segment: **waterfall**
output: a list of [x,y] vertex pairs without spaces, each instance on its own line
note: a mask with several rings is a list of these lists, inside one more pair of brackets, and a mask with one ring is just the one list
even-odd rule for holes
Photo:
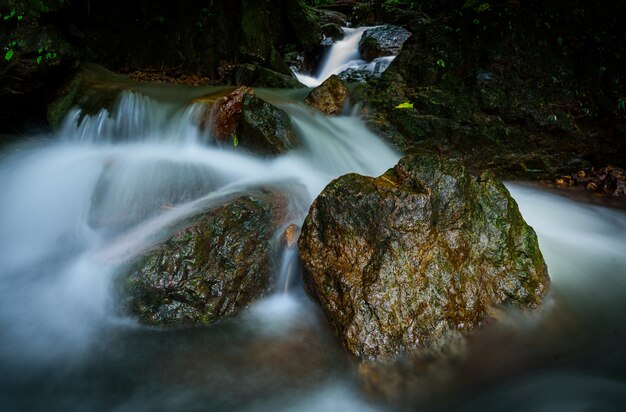
[[[312,201],[331,180],[349,172],[378,176],[397,163],[401,156],[367,128],[356,114],[331,117],[320,114],[281,91],[257,91],[287,112],[302,144],[300,148],[271,159],[238,148],[218,143],[199,126],[203,106],[192,102],[198,91],[174,100],[165,95],[122,92],[115,107],[89,116],[73,108],[58,132],[9,147],[0,159],[0,370],[0,404],[7,410],[254,410],[313,411],[317,410],[370,411],[385,409],[367,401],[354,381],[352,360],[341,350],[316,305],[305,297],[298,285],[297,249],[284,248],[276,281],[280,292],[257,303],[239,316],[206,327],[165,330],[142,327],[118,312],[111,288],[114,276],[155,241],[161,231],[188,216],[258,186],[273,185],[287,189],[292,218],[275,234],[278,238],[290,222],[300,226]],[[624,300],[626,293],[626,214],[622,211],[582,205],[537,189],[511,183],[507,185],[520,205],[521,214],[534,226],[553,281],[554,294],[559,300],[559,317],[521,322],[519,336],[497,343],[502,357],[479,360],[482,368],[519,355],[526,336],[537,333],[543,340],[537,356],[550,359],[562,353],[573,358],[568,367],[553,366],[550,372],[534,372],[484,391],[468,402],[466,392],[447,409],[573,409],[599,400],[623,399],[624,383],[614,376],[626,362],[622,352]],[[335,44],[310,85],[317,84],[329,75],[362,64],[356,47],[364,28],[345,30],[346,38]],[[580,335],[584,335],[583,349],[569,347]],[[507,403],[502,394],[515,394],[516,403]]]
[[[217,146],[199,131],[196,104],[174,107],[171,103],[157,101],[134,92],[124,92],[112,114],[105,111],[81,119],[78,110],[71,111],[57,137],[47,144],[21,150],[0,165],[0,183],[4,189],[0,196],[0,236],[2,269],[0,291],[2,309],[0,316],[4,341],[12,342],[1,350],[8,353],[53,354],[39,347],[47,344],[64,351],[77,350],[102,323],[115,320],[108,291],[116,267],[105,262],[123,263],[142,250],[142,244],[164,227],[205,205],[208,198],[270,184],[297,184],[304,188],[302,198],[293,199],[295,222],[300,226],[311,201],[330,180],[350,171],[377,176],[396,163],[400,157],[369,131],[357,116],[325,117],[295,101],[281,104],[291,116],[304,148],[273,159],[266,159],[234,147]],[[291,249],[285,256],[285,271],[292,271],[296,255]]]
[[327,51],[323,57],[316,75],[301,73],[296,73],[296,76],[300,82],[310,87],[316,87],[333,74],[339,74],[351,69],[358,69],[376,73],[382,73],[396,56],[387,56],[375,59],[369,63],[362,58],[358,48],[359,43],[364,32],[371,27],[366,27],[352,28],[344,27],[342,29],[344,33],[344,38],[334,43]]

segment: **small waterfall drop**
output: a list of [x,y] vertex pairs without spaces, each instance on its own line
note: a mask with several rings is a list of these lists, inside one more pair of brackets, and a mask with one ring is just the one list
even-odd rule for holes
[[[266,185],[302,188],[293,192],[295,222],[300,226],[311,201],[333,178],[351,171],[376,176],[396,163],[400,156],[371,134],[357,116],[326,117],[299,103],[282,99],[281,107],[289,113],[302,141],[302,148],[275,158],[263,158],[238,148],[218,145],[199,130],[199,108],[197,104],[178,106],[133,92],[123,92],[114,110],[82,117],[78,110],[71,111],[55,141],[16,152],[0,165],[0,183],[4,189],[0,195],[0,245],[0,260],[4,262],[0,274],[0,322],[4,347],[0,352],[11,355],[54,354],[39,347],[49,345],[65,352],[75,351],[89,343],[89,336],[107,323],[116,321],[109,290],[116,267],[142,251],[143,245],[164,227],[203,207],[212,199]],[[297,255],[292,249],[283,256],[286,275],[293,271]],[[38,347],[28,348],[35,341]]]
[[362,58],[358,46],[364,31],[372,27],[347,28],[347,27],[342,28],[344,34],[344,38],[334,43],[328,50],[322,59],[316,75],[296,73],[296,76],[300,82],[310,87],[316,87],[333,74],[339,74],[345,71],[353,69],[358,69],[375,73],[382,73],[396,56],[388,56],[375,59],[369,63]]

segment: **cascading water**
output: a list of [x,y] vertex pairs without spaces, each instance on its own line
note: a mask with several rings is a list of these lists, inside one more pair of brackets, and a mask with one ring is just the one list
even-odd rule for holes
[[378,58],[369,63],[362,59],[358,47],[360,41],[363,34],[369,27],[350,28],[344,27],[342,29],[344,33],[344,38],[334,43],[329,49],[321,61],[320,66],[316,75],[310,75],[302,73],[296,73],[296,76],[300,82],[310,87],[316,87],[333,74],[339,74],[347,70],[354,69],[358,69],[380,74],[387,68],[395,56],[387,56]]
[[[332,178],[350,172],[377,176],[396,163],[400,156],[369,131],[357,116],[326,117],[282,95],[262,90],[258,93],[288,112],[303,144],[302,148],[269,160],[233,147],[218,146],[198,126],[201,106],[187,103],[195,96],[159,99],[132,92],[123,93],[114,111],[83,117],[73,109],[58,134],[11,147],[0,161],[0,365],[0,407],[4,410],[184,410],[361,411],[385,409],[368,403],[356,388],[349,361],[330,334],[316,306],[295,288],[288,294],[280,293],[262,301],[235,318],[201,328],[164,330],[142,327],[117,313],[110,283],[121,266],[147,248],[163,228],[199,210],[252,187],[271,184],[291,188],[294,222],[300,224],[312,200]],[[624,399],[625,387],[618,375],[626,369],[626,358],[621,352],[626,274],[626,215],[620,211],[576,204],[569,200],[518,185],[509,185],[525,217],[535,228],[553,280],[555,315],[519,324],[520,337],[505,339],[501,357],[481,359],[483,368],[495,368],[505,360],[566,357],[564,365],[555,361],[515,379],[511,375],[472,396],[450,393],[442,409],[477,410],[579,409],[601,398],[605,409]],[[293,283],[297,267],[295,250],[287,250],[283,258],[279,291]],[[329,59],[328,73],[337,71],[355,56],[360,30],[355,28],[344,57]],[[540,336],[541,343],[528,350],[528,335]]]

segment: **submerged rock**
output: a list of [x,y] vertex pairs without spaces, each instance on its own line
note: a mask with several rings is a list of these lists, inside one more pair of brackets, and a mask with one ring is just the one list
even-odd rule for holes
[[343,110],[344,104],[348,94],[347,88],[344,82],[336,75],[332,75],[320,85],[311,91],[304,101],[308,105],[317,109],[326,114],[338,114]]
[[411,36],[410,32],[400,26],[388,25],[382,25],[364,31],[359,44],[359,50],[362,56],[366,61],[370,61],[378,57],[387,56],[393,56],[398,55],[404,42]]
[[387,56],[383,57],[379,57],[364,65],[359,67],[352,67],[345,70],[338,74],[341,79],[347,82],[358,82],[362,83],[379,78],[392,62],[394,56]]
[[146,253],[133,264],[121,283],[126,311],[148,324],[163,325],[208,323],[223,317],[232,315],[269,292],[272,286],[271,277],[274,272],[274,233],[285,218],[287,201],[285,196],[265,190],[259,190],[249,194],[235,198],[213,209],[189,218],[166,240]]
[[361,358],[391,358],[400,352],[425,349],[445,343],[450,336],[469,331],[486,323],[492,306],[501,304],[524,308],[533,308],[540,304],[548,286],[549,279],[534,231],[523,220],[514,201],[503,184],[487,175],[473,177],[459,164],[424,155],[406,157],[378,179],[351,174],[340,177],[328,185],[313,204],[303,226],[299,246],[308,291],[319,300],[336,333],[350,352]]

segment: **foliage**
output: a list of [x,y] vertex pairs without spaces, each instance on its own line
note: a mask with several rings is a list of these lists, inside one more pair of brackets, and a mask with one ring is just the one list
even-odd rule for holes
[[413,103],[407,102],[405,102],[401,103],[393,108],[396,109],[410,109],[414,108],[414,107]]

